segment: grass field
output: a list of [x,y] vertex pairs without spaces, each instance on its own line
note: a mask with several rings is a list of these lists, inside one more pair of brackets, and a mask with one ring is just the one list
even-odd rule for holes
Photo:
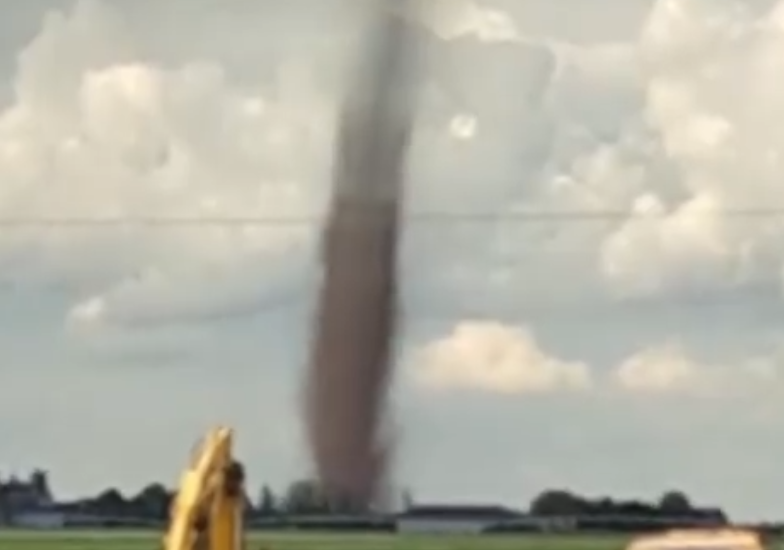
[[[305,534],[272,532],[249,534],[247,550],[502,550],[623,550],[626,540],[621,537],[537,536],[438,536]],[[159,550],[159,535],[154,533],[90,531],[46,532],[0,531],[0,550]]]

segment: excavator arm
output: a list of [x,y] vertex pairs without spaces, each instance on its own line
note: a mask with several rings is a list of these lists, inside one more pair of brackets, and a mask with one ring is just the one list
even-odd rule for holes
[[170,514],[169,527],[163,541],[164,550],[243,550],[243,519],[245,502],[244,473],[242,466],[235,460],[232,453],[233,433],[230,428],[220,427],[210,431],[196,450],[189,466],[182,474],[178,491],[172,503]]

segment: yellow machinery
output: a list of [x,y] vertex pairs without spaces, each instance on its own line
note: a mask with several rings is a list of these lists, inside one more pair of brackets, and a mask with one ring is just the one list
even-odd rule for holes
[[243,550],[243,519],[245,503],[244,474],[242,466],[234,459],[232,454],[233,432],[228,428],[220,427],[210,431],[195,451],[190,464],[181,477],[179,489],[172,503],[168,530],[164,538],[164,550]]

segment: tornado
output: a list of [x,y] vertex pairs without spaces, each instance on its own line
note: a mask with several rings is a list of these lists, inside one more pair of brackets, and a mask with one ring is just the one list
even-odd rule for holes
[[412,128],[418,73],[416,67],[418,40],[407,15],[411,9],[407,1],[396,0],[380,7],[372,16],[367,39],[362,43],[359,63],[342,102],[335,144],[332,199],[322,233],[322,279],[315,318],[306,385],[306,422],[308,439],[318,481],[328,500],[359,511],[371,507],[386,479],[391,443],[383,434],[387,420],[387,395],[392,376],[398,309],[397,253],[400,230],[406,153]]

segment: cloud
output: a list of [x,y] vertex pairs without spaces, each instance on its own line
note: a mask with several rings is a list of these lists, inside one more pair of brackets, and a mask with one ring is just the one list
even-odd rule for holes
[[[261,298],[268,289],[298,283],[290,272],[303,266],[295,251],[307,248],[310,231],[301,227],[150,227],[157,219],[266,218],[315,212],[321,194],[313,185],[325,165],[315,167],[309,144],[328,131],[313,122],[310,113],[298,114],[293,107],[232,88],[219,65],[197,62],[171,70],[141,60],[117,13],[98,2],[79,2],[70,15],[48,16],[38,37],[20,54],[15,100],[0,116],[3,185],[0,210],[5,218],[38,219],[60,218],[132,220],[128,227],[49,229],[45,227],[15,228],[4,235],[1,258],[11,273],[64,278],[90,295],[72,308],[71,319],[120,323],[197,317]],[[308,162],[294,162],[294,157],[308,158]],[[132,219],[150,220],[134,225]]]
[[[4,235],[0,256],[9,276],[34,280],[64,279],[86,296],[69,313],[70,322],[129,324],[211,318],[218,311],[231,312],[239,303],[257,301],[262,287],[266,296],[292,284],[307,285],[291,273],[301,271],[311,262],[315,225],[327,194],[334,112],[339,87],[327,83],[319,65],[339,66],[346,53],[336,46],[322,55],[323,60],[303,59],[296,48],[285,49],[272,67],[272,78],[245,84],[216,61],[187,61],[172,67],[147,59],[145,51],[119,11],[96,0],[78,1],[70,12],[48,14],[37,36],[19,54],[12,101],[0,115],[1,173],[0,212],[6,218],[25,220],[67,219],[130,220],[126,227],[76,228],[17,227]],[[422,130],[425,175],[445,181],[443,171],[457,152],[451,114],[447,122]],[[305,224],[221,227],[210,226],[210,219],[276,219],[301,218]],[[205,220],[204,226],[163,227],[154,220],[183,219]],[[471,154],[464,166],[477,165],[487,148]],[[472,8],[464,16],[468,30],[480,12]],[[436,201],[452,191],[440,184]],[[463,128],[476,124],[471,117]],[[121,248],[123,255],[107,253]],[[468,109],[476,102],[468,96]]]
[[419,19],[423,22],[439,37],[448,40],[467,35],[472,35],[484,41],[492,42],[497,41],[515,41],[522,37],[515,21],[508,14],[503,11],[480,6],[473,2],[463,0],[453,1],[437,0],[430,2],[420,2]]
[[659,394],[692,397],[722,397],[763,395],[771,391],[781,391],[782,375],[773,357],[748,359],[736,364],[718,365],[702,362],[690,356],[682,346],[668,344],[652,347],[642,351],[627,359],[613,371],[614,382],[624,390],[639,394]]
[[678,198],[667,198],[661,191],[651,193],[647,201],[660,210],[656,220],[625,224],[606,242],[603,252],[604,272],[612,282],[641,290],[663,290],[682,287],[731,286],[744,282],[777,279],[782,261],[781,249],[772,243],[779,238],[781,227],[777,220],[733,219],[722,214],[723,210],[776,208],[781,142],[776,121],[783,111],[781,102],[770,94],[772,77],[778,70],[773,52],[781,46],[784,35],[775,23],[776,9],[758,16],[742,2],[660,2],[654,6],[637,45],[644,65],[645,123],[657,134],[663,154],[678,172]]
[[[482,227],[412,227],[407,257],[430,256],[426,272],[409,271],[410,284],[459,291],[483,282],[500,298],[513,280],[531,280],[519,299],[524,302],[544,291],[569,292],[568,286],[549,272],[580,269],[582,286],[617,297],[731,287],[779,278],[783,259],[777,220],[729,219],[724,210],[775,204],[778,144],[776,119],[780,100],[770,92],[781,34],[772,14],[736,13],[736,2],[675,4],[662,0],[653,7],[636,43],[581,45],[527,38],[508,15],[469,3],[435,4],[427,17],[431,29],[450,28],[432,41],[435,57],[411,160],[411,210],[462,211],[506,216],[522,211],[630,211],[628,220],[569,223],[548,222]],[[346,65],[346,43],[307,57],[302,44],[279,46],[280,55],[260,78],[249,81],[216,60],[194,59],[166,65],[149,58],[139,34],[116,9],[96,0],[78,2],[70,13],[48,15],[36,37],[19,54],[12,101],[0,114],[0,214],[12,218],[226,219],[299,217],[310,221],[297,225],[153,227],[53,230],[19,227],[3,235],[0,258],[10,278],[67,280],[82,296],[67,315],[72,323],[172,323],[228,315],[245,303],[265,301],[313,282],[297,276],[314,262],[315,226],[327,195],[334,113],[340,86],[321,69]],[[742,110],[728,90],[738,74],[747,75],[753,97]],[[308,39],[321,42],[330,32],[324,28]],[[508,29],[494,36],[485,27]]]
[[707,398],[760,395],[773,389],[784,390],[782,374],[773,359],[747,359],[735,364],[716,365],[696,359],[682,346],[672,343],[654,345],[634,353],[612,366],[591,365],[558,357],[545,351],[528,328],[512,326],[494,321],[475,321],[463,320],[447,334],[428,343],[412,355],[408,367],[415,383],[426,389],[438,391],[474,391],[502,395],[559,394],[577,391],[606,395],[612,391],[629,396],[698,397]]
[[547,356],[538,346],[533,337],[528,331],[505,326],[499,323],[463,321],[447,336],[426,346],[415,361],[414,373],[424,385],[439,389],[474,389],[516,394],[549,392],[561,389],[572,390],[586,389],[590,384],[590,375],[587,367],[579,363],[571,363]]

